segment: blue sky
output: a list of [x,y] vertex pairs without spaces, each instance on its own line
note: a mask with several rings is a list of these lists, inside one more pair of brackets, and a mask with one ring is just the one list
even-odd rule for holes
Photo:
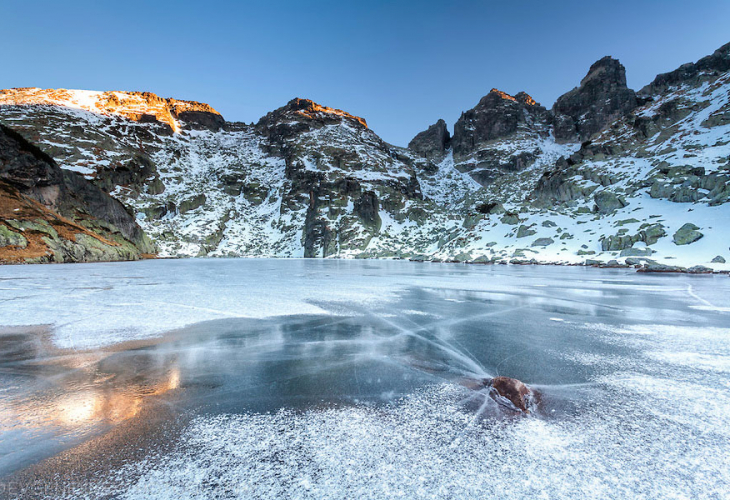
[[708,54],[730,40],[730,1],[665,0],[647,1],[479,1],[475,0],[407,1],[187,1],[166,2],[120,1],[12,2],[3,0],[0,5],[0,28],[5,42],[0,73],[0,88],[28,86],[104,90],[147,90],[163,96],[208,102],[229,120],[252,122],[295,97],[303,97],[362,116],[383,139],[404,146],[414,134],[443,117],[451,127],[461,112],[474,106],[493,86],[512,94],[524,90],[549,108],[558,96],[576,86],[594,61],[607,54],[619,58],[627,68],[629,85],[638,90],[656,75]]

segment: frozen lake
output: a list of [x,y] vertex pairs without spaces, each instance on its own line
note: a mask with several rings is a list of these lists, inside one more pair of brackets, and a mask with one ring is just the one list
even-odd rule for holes
[[[563,498],[727,498],[730,490],[730,279],[726,276],[648,275],[631,271],[565,267],[488,266],[377,261],[219,259],[95,264],[0,267],[0,498]],[[499,374],[522,379],[539,393],[538,410],[528,416],[515,414],[463,383]]]

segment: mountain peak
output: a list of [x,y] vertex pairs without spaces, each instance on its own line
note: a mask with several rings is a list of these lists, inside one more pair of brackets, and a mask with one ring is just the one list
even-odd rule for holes
[[626,77],[625,67],[621,64],[619,60],[609,56],[605,56],[592,64],[586,76],[581,81],[581,87],[588,85],[592,82],[600,82],[601,85],[614,85],[620,87],[626,87],[627,84]]
[[431,125],[428,129],[417,134],[408,144],[408,148],[425,158],[432,159],[441,157],[449,147],[451,139],[446,123],[443,119],[439,119],[435,124]]
[[508,94],[496,88],[492,88],[489,94],[492,94],[497,96],[505,100],[515,101],[516,100],[514,96]]
[[635,92],[627,87],[625,67],[616,59],[609,56],[605,56],[591,65],[589,71],[581,81],[580,86],[559,97],[553,107],[555,118],[554,130],[556,138],[561,141],[587,140],[613,120],[635,109],[638,104]]
[[285,107],[292,111],[293,111],[300,115],[310,119],[316,118],[318,114],[322,113],[352,120],[367,128],[368,126],[366,120],[360,117],[353,115],[342,110],[321,105],[309,99],[301,98],[298,97],[291,100]]
[[530,106],[539,106],[540,104],[534,100],[534,98],[525,92],[522,91],[517,93],[514,97],[517,101]]
[[321,105],[311,100],[297,97],[291,100],[285,105],[268,113],[257,122],[256,129],[268,137],[277,137],[281,139],[298,135],[300,132],[312,129],[320,128],[326,125],[340,124],[345,122],[356,127],[367,129],[367,122],[362,118],[350,114],[342,110]]

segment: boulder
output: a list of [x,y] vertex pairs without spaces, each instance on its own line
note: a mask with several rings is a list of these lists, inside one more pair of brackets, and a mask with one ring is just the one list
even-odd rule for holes
[[620,253],[619,257],[650,257],[654,253],[652,249],[648,247],[640,248],[636,248],[632,247],[632,248],[623,249]]
[[510,225],[514,225],[519,224],[521,220],[516,212],[506,212],[505,214],[500,220],[502,223]]
[[551,238],[538,238],[530,245],[533,247],[545,247],[550,245],[554,243],[554,240]]
[[637,271],[640,272],[645,272],[668,273],[674,273],[683,272],[687,270],[679,266],[675,266],[658,263],[647,259],[646,264]]
[[600,214],[608,214],[626,206],[627,204],[624,200],[620,199],[617,195],[609,191],[603,190],[593,195],[596,206],[596,211]]
[[530,236],[536,234],[536,231],[532,229],[531,228],[530,226],[520,225],[518,229],[516,237],[519,238]]
[[190,198],[183,200],[180,204],[178,209],[180,213],[186,213],[190,211],[194,210],[200,207],[206,203],[206,196],[201,193]]
[[719,255],[718,255],[711,260],[711,263],[718,263],[722,264],[726,263],[726,259]]
[[632,258],[630,257],[625,259],[625,264],[629,266],[640,266],[645,262],[655,262],[650,259],[642,258]]
[[524,383],[516,379],[503,376],[499,376],[494,378],[489,382],[490,394],[495,401],[508,407],[512,406],[516,409],[525,413],[530,413],[529,409],[532,392]]
[[691,223],[686,223],[678,230],[677,230],[673,236],[673,240],[676,245],[686,245],[695,242],[703,237],[703,235],[699,230],[698,232],[699,227]]

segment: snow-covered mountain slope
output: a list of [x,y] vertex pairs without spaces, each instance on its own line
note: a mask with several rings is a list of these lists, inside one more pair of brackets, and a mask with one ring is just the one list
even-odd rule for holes
[[494,90],[458,120],[451,138],[442,120],[415,138],[408,149],[385,144],[360,117],[297,98],[251,125],[227,122],[209,106],[139,93],[20,89],[0,91],[0,120],[40,146],[64,168],[79,172],[120,200],[135,213],[139,224],[157,245],[160,256],[240,256],[398,258],[492,262],[596,263],[701,266],[728,271],[730,222],[730,163],[729,44],[690,68],[663,76],[637,94],[626,87],[623,65],[608,57],[594,64],[582,84],[559,99],[560,106],[548,111],[523,92],[513,96]]

